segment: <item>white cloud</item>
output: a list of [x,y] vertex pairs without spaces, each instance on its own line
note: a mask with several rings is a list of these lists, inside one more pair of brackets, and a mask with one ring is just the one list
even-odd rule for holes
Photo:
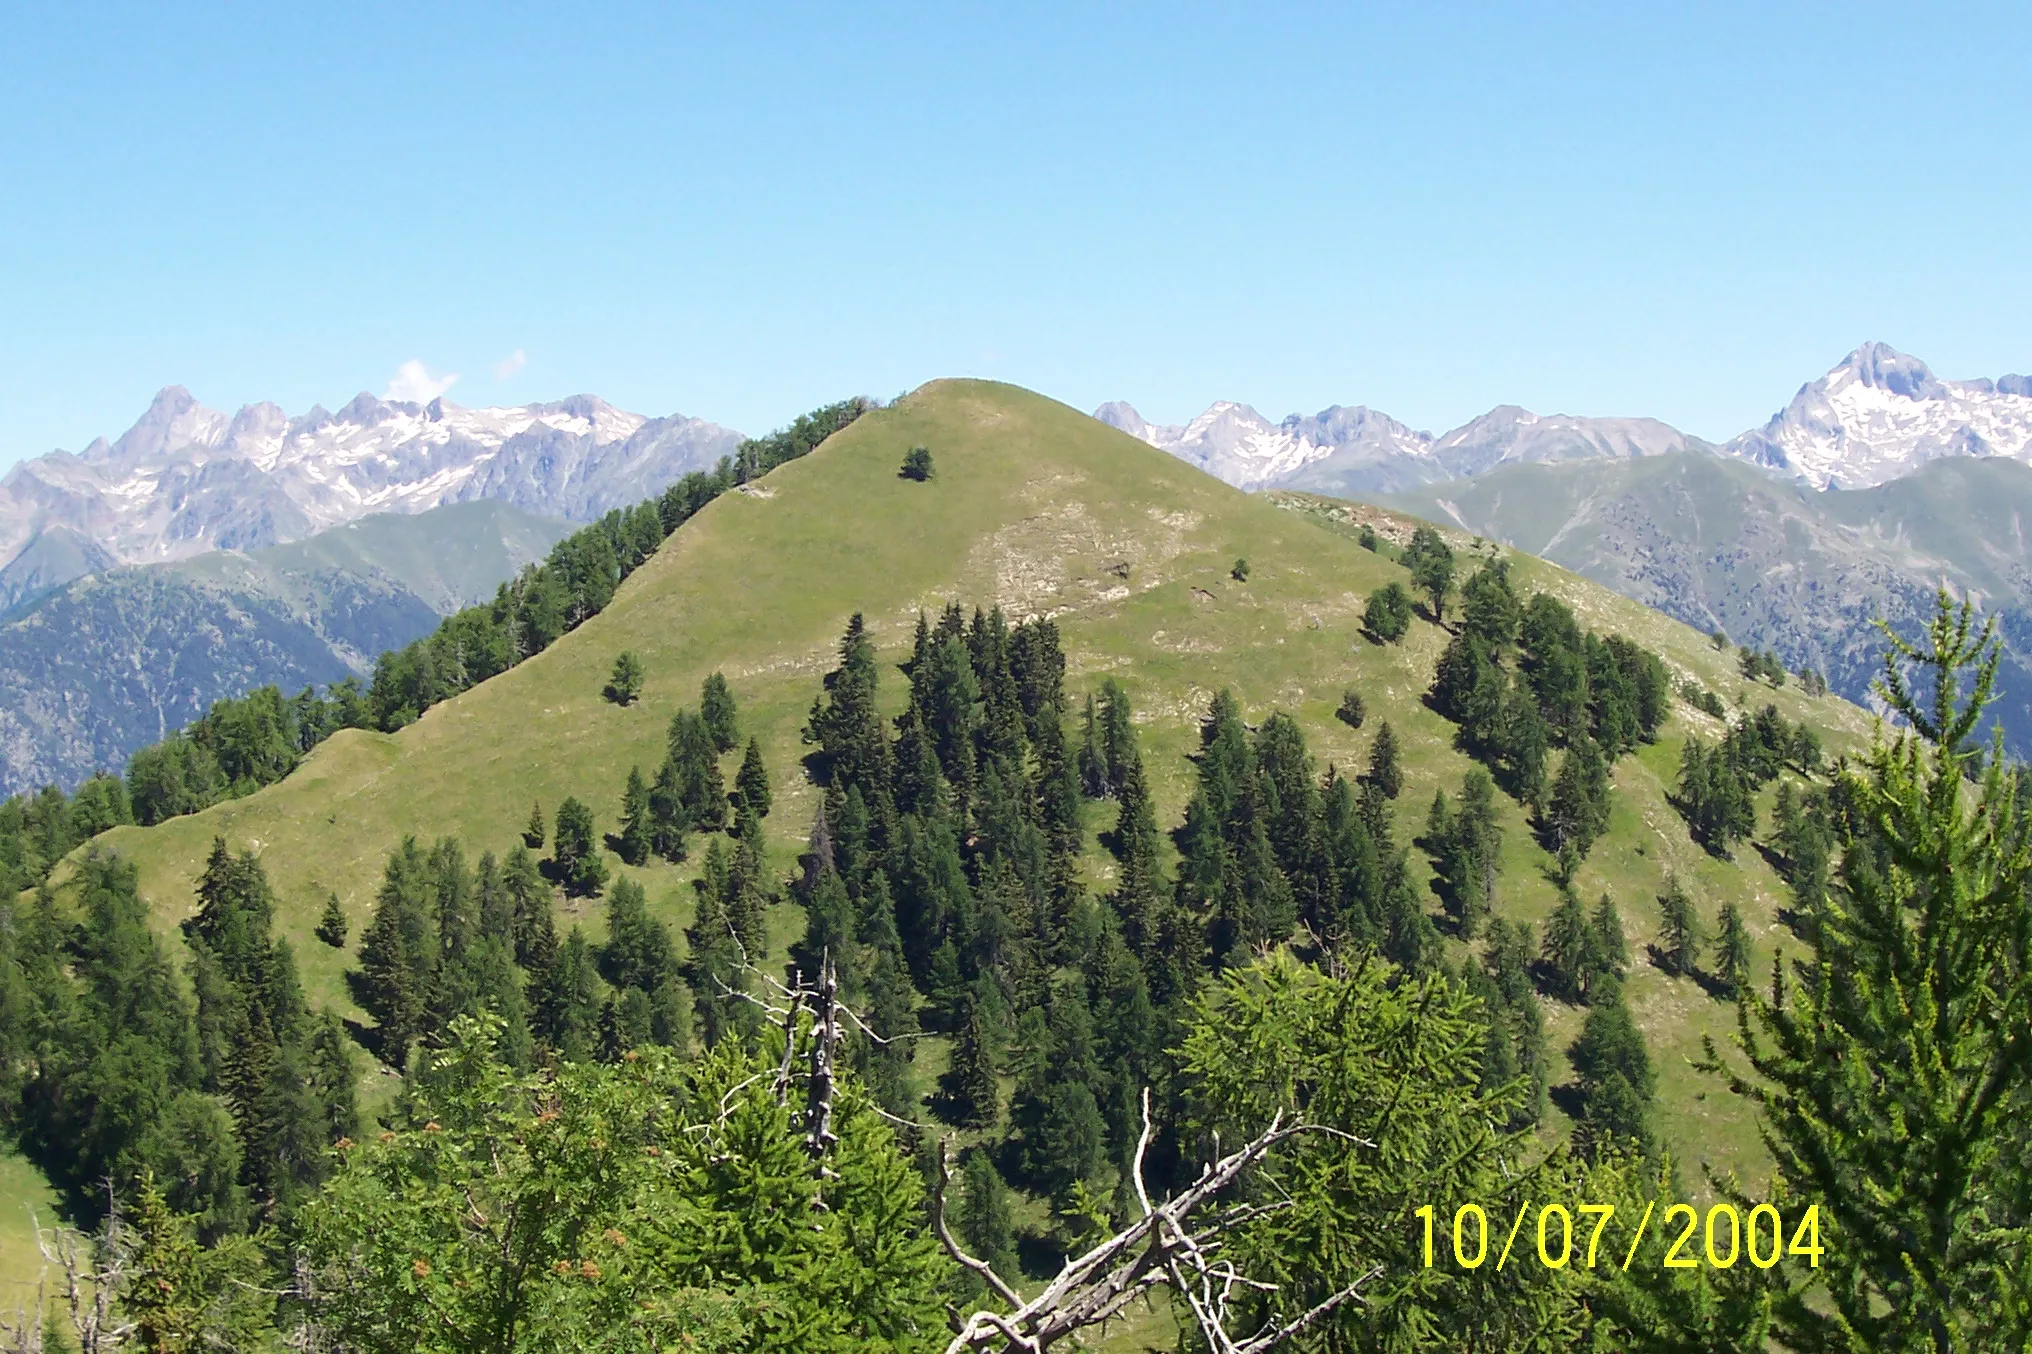
[[420,359],[412,359],[403,363],[391,379],[382,398],[387,401],[426,403],[442,395],[460,379],[458,373],[447,373],[441,376],[434,376]]
[[496,381],[504,381],[513,376],[525,367],[528,361],[525,351],[518,347],[511,355],[494,365],[494,374]]

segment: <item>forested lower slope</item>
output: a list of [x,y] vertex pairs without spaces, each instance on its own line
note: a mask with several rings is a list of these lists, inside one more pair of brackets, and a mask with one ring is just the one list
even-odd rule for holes
[[[671,719],[714,670],[725,673],[777,787],[766,835],[772,868],[789,876],[818,806],[800,734],[849,616],[860,612],[885,663],[905,659],[920,614],[955,602],[1056,618],[1067,660],[1066,691],[1074,704],[1111,677],[1135,710],[1159,826],[1176,827],[1194,787],[1193,753],[1213,694],[1227,688],[1251,726],[1278,710],[1294,717],[1320,768],[1365,766],[1377,727],[1388,721],[1401,746],[1405,785],[1396,803],[1398,844],[1421,835],[1435,790],[1457,797],[1475,761],[1426,697],[1453,632],[1420,616],[1396,645],[1363,638],[1362,611],[1371,593],[1409,576],[1388,556],[1362,547],[1347,525],[1246,496],[1055,402],[1004,385],[939,381],[845,429],[821,450],[707,506],[629,579],[606,610],[539,656],[437,707],[397,735],[342,731],[285,781],[250,797],[150,829],[116,829],[100,842],[139,863],[143,892],[163,926],[183,919],[214,836],[261,855],[280,900],[278,928],[293,946],[313,997],[348,1007],[343,974],[354,958],[312,938],[325,900],[335,893],[356,937],[367,922],[388,855],[404,836],[460,838],[470,852],[508,850],[532,813],[578,797],[604,832],[615,831],[630,766],[654,773]],[[1753,1134],[1683,1063],[1732,1013],[1698,984],[1645,961],[1669,875],[1677,875],[1711,930],[1725,901],[1739,905],[1761,969],[1786,935],[1776,922],[1783,885],[1759,853],[1740,844],[1729,858],[1701,848],[1668,798],[1689,731],[1715,742],[1727,726],[1675,697],[1658,737],[1615,760],[1609,822],[1573,877],[1572,891],[1591,906],[1606,891],[1622,910],[1634,954],[1627,995],[1662,1075],[1660,1129],[1687,1154],[1749,1165]],[[1867,717],[1847,704],[1745,681],[1704,636],[1529,557],[1513,556],[1512,585],[1523,598],[1541,589],[1565,600],[1586,630],[1622,634],[1663,658],[1675,691],[1689,679],[1734,712],[1772,702],[1786,720],[1815,725],[1833,752],[1866,734]],[[1551,857],[1518,801],[1499,793],[1494,915],[1544,928],[1561,900]],[[675,922],[688,917],[692,864],[610,865],[646,886],[653,908]],[[647,676],[639,701],[617,706],[601,694],[620,651],[638,654]],[[1546,1002],[1552,1047],[1562,1048],[1581,1023],[1582,1008]],[[938,473],[922,484],[897,475],[906,449],[931,447]],[[1085,867],[1096,890],[1110,887],[1113,859],[1090,842]],[[1361,730],[1334,716],[1349,687],[1368,705]],[[600,935],[604,908],[570,900],[565,915]],[[899,712],[908,686],[895,675],[879,687],[884,709]],[[773,923],[779,945],[804,929],[788,903]],[[1422,883],[1432,857],[1413,847],[1408,860]],[[1461,575],[1476,562],[1462,539]]]

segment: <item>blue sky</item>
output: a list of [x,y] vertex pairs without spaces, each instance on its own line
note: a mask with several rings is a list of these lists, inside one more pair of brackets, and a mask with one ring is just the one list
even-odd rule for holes
[[1958,377],[2032,369],[2031,49],[2022,8],[1622,4],[1595,6],[541,6],[5,6],[0,15],[0,464],[127,427],[159,385],[182,383],[212,406],[337,404],[419,362],[460,403],[523,402],[588,390],[645,413],[687,412],[756,432],[846,392],[888,396],[938,374],[1012,379],[1083,407],[1121,397],[1163,422],[1233,397],[1272,415],[1356,402],[1438,430],[1506,401],[1548,412],[1653,415],[1714,439],[1759,422],[1861,340],[1883,339]]

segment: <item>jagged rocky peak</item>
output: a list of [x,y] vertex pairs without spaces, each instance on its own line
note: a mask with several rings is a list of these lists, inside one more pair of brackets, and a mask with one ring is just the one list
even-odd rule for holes
[[[170,559],[225,545],[247,548],[287,541],[377,512],[419,512],[441,504],[493,498],[545,516],[584,520],[651,495],[692,469],[707,467],[739,444],[739,433],[683,414],[651,421],[586,393],[548,404],[480,408],[384,400],[364,390],[333,414],[317,406],[294,420],[274,403],[249,404],[230,417],[203,405],[184,387],[160,390],[135,425],[110,443],[101,437],[78,456],[60,452],[22,462],[0,484],[0,569],[58,529],[74,533],[118,563]],[[37,578],[90,552],[42,550]]]
[[1877,341],[1861,345],[1819,379],[1802,386],[1791,402],[1764,425],[1731,441],[1723,450],[1785,477],[1800,479],[1817,488],[1863,488],[1901,477],[1929,461],[1948,456],[2002,456],[2032,461],[2032,381],[2020,376],[1960,381],[1937,378],[1924,362]]

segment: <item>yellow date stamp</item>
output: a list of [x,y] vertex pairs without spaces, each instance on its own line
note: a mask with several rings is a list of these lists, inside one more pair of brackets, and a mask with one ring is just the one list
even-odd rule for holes
[[[1789,1258],[1818,1269],[1823,1252],[1818,1205],[1809,1205],[1788,1224],[1778,1208],[1769,1202],[1752,1206],[1745,1215],[1732,1203],[1720,1202],[1703,1211],[1688,1203],[1667,1204],[1655,1234],[1665,1247],[1661,1263],[1667,1269],[1730,1268],[1742,1261],[1766,1270]],[[1636,1263],[1641,1245],[1652,1230],[1658,1202],[1648,1202],[1633,1226],[1613,1227],[1619,1208],[1610,1203],[1538,1204],[1528,1200],[1519,1205],[1493,1262],[1498,1272],[1511,1262],[1522,1234],[1525,1246],[1517,1261],[1553,1270],[1617,1264],[1626,1272]],[[1431,1203],[1412,1214],[1420,1226],[1424,1267],[1432,1268],[1448,1260],[1462,1270],[1476,1270],[1489,1262],[1493,1235],[1488,1209],[1468,1202],[1454,1210],[1450,1228]],[[1535,1215],[1535,1229],[1525,1230]]]

